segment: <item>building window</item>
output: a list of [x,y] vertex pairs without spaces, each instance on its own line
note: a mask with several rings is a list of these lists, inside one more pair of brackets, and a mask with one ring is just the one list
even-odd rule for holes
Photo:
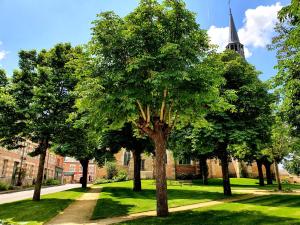
[[8,161],[6,158],[3,162],[2,173],[1,172],[1,177],[5,177],[7,172]]
[[131,155],[129,151],[125,151],[124,154],[124,159],[123,164],[124,166],[128,166],[129,164]]
[[142,159],[141,162],[141,171],[145,171],[145,159]]
[[179,165],[191,165],[191,158],[190,157],[186,157],[184,158],[179,160]]
[[70,165],[69,171],[71,172],[75,172],[75,165]]

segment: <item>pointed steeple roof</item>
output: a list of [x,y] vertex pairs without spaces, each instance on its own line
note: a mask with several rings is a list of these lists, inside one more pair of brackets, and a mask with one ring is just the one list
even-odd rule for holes
[[229,41],[226,47],[226,49],[229,49],[235,51],[239,54],[244,58],[245,58],[244,49],[244,45],[240,43],[240,42],[237,31],[235,25],[233,17],[231,10],[230,4],[230,0],[228,1],[229,7],[229,13],[230,17],[229,24]]
[[238,43],[240,42],[239,39],[237,31],[235,25],[231,10],[231,8],[229,8],[230,15],[229,28],[229,43]]

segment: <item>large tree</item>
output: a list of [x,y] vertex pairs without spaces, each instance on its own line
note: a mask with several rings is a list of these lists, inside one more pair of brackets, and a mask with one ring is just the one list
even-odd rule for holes
[[280,89],[283,99],[282,112],[289,124],[294,127],[293,131],[293,135],[300,136],[300,64],[300,15],[300,4],[299,0],[291,0],[290,5],[283,7],[278,13],[279,22],[276,27],[277,36],[273,38],[273,43],[271,48],[277,51],[278,66],[277,64],[278,71],[277,75],[273,80],[275,85]]
[[210,126],[203,128],[202,135],[203,135],[202,139],[205,140],[204,144],[208,146],[213,146],[216,155],[221,161],[223,180],[224,195],[231,195],[231,191],[228,164],[235,152],[232,152],[232,145],[246,143],[246,145],[251,147],[257,140],[261,140],[260,136],[264,136],[266,132],[263,131],[266,116],[271,113],[270,105],[272,101],[272,98],[264,84],[259,80],[258,75],[259,74],[252,65],[247,62],[235,52],[228,50],[221,55],[221,59],[224,64],[223,76],[227,82],[221,87],[221,93],[232,93],[227,100],[233,105],[233,107],[223,112],[211,112],[205,117],[210,124]]
[[141,137],[141,135],[135,133],[134,129],[131,123],[126,123],[121,129],[117,130],[112,130],[105,132],[102,136],[103,141],[101,143],[101,149],[109,149],[113,154],[121,150],[121,148],[125,148],[127,151],[131,151],[133,156],[134,172],[133,187],[133,191],[137,191],[137,192],[142,190],[141,185],[141,155],[143,152],[152,153],[154,152],[154,146],[150,141],[148,137]]
[[88,62],[92,64],[86,72],[90,74],[90,78],[85,80],[79,89],[83,96],[78,102],[79,108],[90,108],[91,116],[95,122],[102,126],[101,121],[110,119],[109,128],[114,129],[122,127],[125,122],[131,121],[145,134],[153,141],[155,148],[155,162],[157,209],[157,216],[168,216],[167,191],[165,161],[166,147],[169,134],[176,124],[176,120],[183,124],[203,116],[211,104],[216,104],[220,101],[217,86],[222,80],[219,74],[220,64],[208,56],[208,39],[206,33],[198,26],[194,14],[185,8],[185,4],[182,0],[158,2],[154,0],[142,0],[137,8],[123,19],[112,12],[106,12],[99,14],[97,20],[93,21],[92,39],[88,46],[92,56]]
[[34,193],[33,200],[40,200],[40,193],[43,176],[46,153],[54,137],[62,132],[69,114],[73,110],[72,107],[75,99],[69,94],[74,88],[78,80],[73,76],[74,68],[67,64],[74,59],[81,50],[81,48],[72,48],[70,44],[59,44],[48,50],[43,50],[38,53],[34,50],[30,51],[20,51],[19,70],[14,71],[10,92],[15,102],[14,113],[14,120],[10,120],[8,127],[3,134],[2,141],[5,143],[20,143],[21,139],[30,140],[38,144],[37,148],[30,154],[33,156],[39,156],[39,164]]

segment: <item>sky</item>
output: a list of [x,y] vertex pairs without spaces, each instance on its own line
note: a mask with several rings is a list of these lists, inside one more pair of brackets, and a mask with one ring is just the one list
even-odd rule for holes
[[[60,42],[69,42],[74,45],[83,44],[89,42],[92,24],[90,23],[95,19],[97,14],[104,11],[115,11],[119,16],[124,16],[131,12],[138,4],[139,0],[0,0],[0,68],[4,68],[10,77],[14,69],[18,69],[18,52],[22,49],[24,50],[50,48]],[[260,79],[266,80],[275,75],[276,53],[267,50],[267,46],[274,35],[274,29],[277,19],[277,12],[283,6],[289,4],[290,0],[231,0],[231,7],[241,43],[245,45],[246,59],[257,68],[261,72]],[[212,43],[219,46],[218,52],[224,50],[228,40],[228,29],[229,19],[228,0],[185,0],[187,8],[196,13],[198,22],[202,28],[207,30]]]

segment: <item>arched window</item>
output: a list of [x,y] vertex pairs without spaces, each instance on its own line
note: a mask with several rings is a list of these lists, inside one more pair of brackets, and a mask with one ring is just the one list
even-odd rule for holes
[[131,155],[129,151],[125,151],[124,153],[124,157],[123,164],[124,166],[128,166],[129,164]]

